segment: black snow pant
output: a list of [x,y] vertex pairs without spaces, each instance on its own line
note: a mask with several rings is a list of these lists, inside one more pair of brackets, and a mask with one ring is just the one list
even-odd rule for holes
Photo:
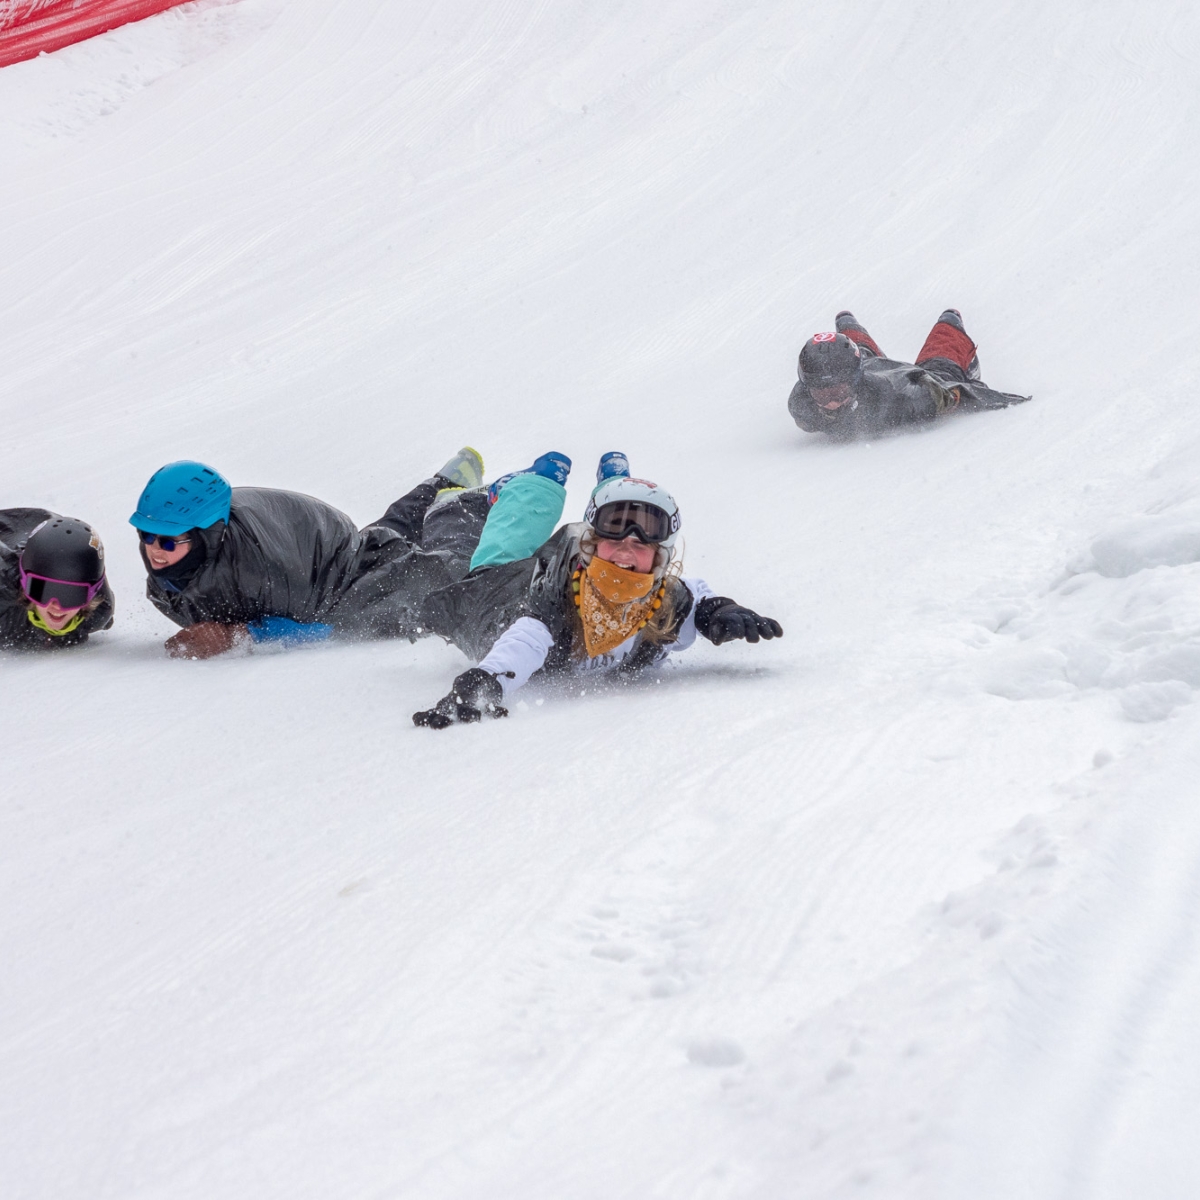
[[352,585],[343,593],[329,619],[342,632],[368,637],[421,636],[425,631],[418,616],[420,605],[431,591],[460,581],[467,573],[487,517],[488,499],[484,490],[458,492],[436,504],[438,484],[427,480],[393,503],[379,520],[363,528]]

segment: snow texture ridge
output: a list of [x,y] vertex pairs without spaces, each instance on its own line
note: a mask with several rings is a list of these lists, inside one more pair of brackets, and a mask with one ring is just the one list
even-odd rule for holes
[[1067,694],[1075,690],[1106,689],[1116,693],[1124,715],[1134,721],[1162,721],[1200,689],[1200,495],[1190,463],[1165,496],[1140,517],[1123,520],[1099,536],[1071,563],[1066,578],[1043,597],[1018,604],[1004,616],[1002,631],[1014,645],[1001,649],[989,669],[988,690],[1011,699]]

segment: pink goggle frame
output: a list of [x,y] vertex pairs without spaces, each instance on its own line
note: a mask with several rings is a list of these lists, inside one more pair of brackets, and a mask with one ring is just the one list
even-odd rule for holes
[[56,600],[65,611],[73,611],[88,606],[105,585],[106,579],[104,575],[94,583],[60,580],[24,571],[23,565],[19,563],[20,580],[23,593],[34,603],[44,607],[52,600]]

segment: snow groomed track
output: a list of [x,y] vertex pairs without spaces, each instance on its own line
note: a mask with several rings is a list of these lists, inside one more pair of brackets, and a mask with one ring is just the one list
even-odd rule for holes
[[[78,655],[0,660],[5,796],[0,812],[0,1178],[13,1196],[825,1197],[1193,1197],[1200,1176],[1191,1134],[1200,1105],[1196,909],[1200,536],[1195,189],[1199,25],[1191,6],[857,4],[802,13],[787,3],[634,6],[245,0],[188,6],[0,73],[0,353],[4,410],[0,504],[43,504],[94,521],[108,543],[119,624]],[[435,735],[409,725],[463,662],[443,645],[382,644],[196,663],[167,662],[125,521],[149,472],[183,454],[214,462],[235,482],[307,490],[365,520],[466,441],[499,473],[553,445],[576,459],[567,511],[581,512],[596,455],[618,445],[681,501],[689,570],[784,622],[781,644],[701,649],[657,683],[584,695],[532,694],[507,722]],[[994,386],[1035,393],[1032,404],[869,445],[827,446],[794,430],[783,409],[801,339],[851,306],[891,354],[907,355],[945,305],[961,307]]]

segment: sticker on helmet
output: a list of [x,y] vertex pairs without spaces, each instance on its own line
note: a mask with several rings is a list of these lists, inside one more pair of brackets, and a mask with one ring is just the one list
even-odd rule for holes
[[628,482],[642,485],[652,489],[659,487],[655,482],[637,478],[628,477]]
[[812,339],[813,343],[821,343],[832,342],[836,340],[837,334],[830,332],[822,332],[814,335]]

